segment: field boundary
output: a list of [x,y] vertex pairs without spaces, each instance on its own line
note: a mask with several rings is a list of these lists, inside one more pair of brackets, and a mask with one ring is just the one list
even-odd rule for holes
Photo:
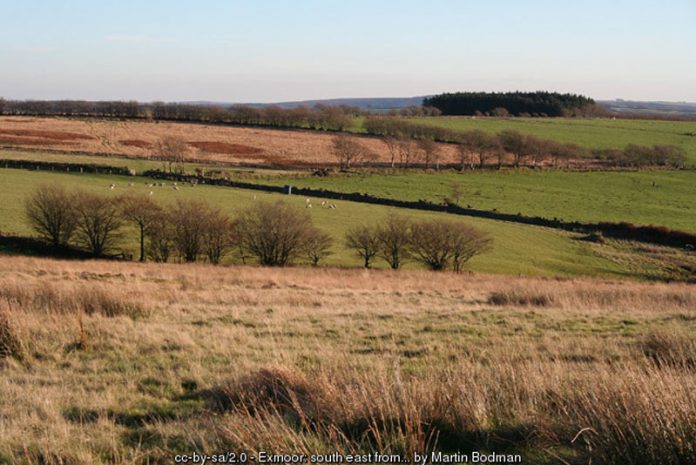
[[[362,193],[346,193],[320,189],[295,187],[290,185],[281,186],[269,185],[191,175],[168,173],[156,170],[150,170],[143,173],[145,177],[181,182],[187,182],[284,194],[340,200],[424,211],[442,212],[451,214],[551,228],[594,235],[599,234],[607,237],[696,250],[696,234],[653,225],[636,225],[625,222],[615,223],[611,222],[589,223],[563,221],[556,218],[551,219],[542,217],[503,213],[495,211],[468,208],[453,204],[438,204],[425,200],[411,201],[385,198]],[[601,237],[595,237],[591,240],[601,240]]]
[[119,167],[106,165],[92,164],[68,163],[63,163],[40,161],[32,161],[12,159],[0,159],[0,168],[13,169],[19,169],[47,171],[58,171],[83,173],[81,172],[100,174],[109,174],[125,176],[135,176],[137,172],[126,167]]
[[[347,201],[415,210],[437,212],[537,226],[614,238],[682,248],[692,250],[696,249],[696,234],[654,225],[637,225],[625,222],[615,222],[585,223],[576,221],[570,222],[555,218],[551,219],[537,216],[530,216],[469,208],[450,203],[440,204],[421,199],[416,201],[401,200],[381,197],[363,193],[348,193],[319,189],[296,187],[291,185],[279,186],[192,175],[165,172],[158,170],[148,170],[141,173],[144,177],[202,184],[267,192]],[[136,172],[126,167],[92,164],[62,163],[8,159],[0,159],[0,168],[23,169],[34,171],[60,171],[64,172],[106,174],[126,176],[135,176]],[[588,238],[594,240],[601,240],[600,236]]]

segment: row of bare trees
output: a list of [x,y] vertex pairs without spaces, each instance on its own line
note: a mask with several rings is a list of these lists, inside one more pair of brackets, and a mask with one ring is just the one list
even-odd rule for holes
[[58,185],[45,185],[37,189],[26,201],[26,215],[30,224],[39,237],[55,247],[79,246],[96,256],[106,256],[113,253],[123,242],[127,225],[137,228],[141,261],[148,259],[159,262],[166,262],[176,257],[183,262],[207,261],[216,265],[227,255],[236,250],[244,263],[253,258],[264,266],[284,266],[302,258],[316,266],[331,253],[332,237],[313,226],[308,214],[283,202],[269,203],[259,202],[233,219],[220,210],[200,200],[180,200],[175,203],[162,205],[145,196],[133,194],[111,197],[83,191],[69,191]]
[[235,124],[337,131],[345,129],[351,125],[353,117],[364,114],[362,110],[346,105],[324,105],[320,104],[309,107],[284,108],[277,106],[255,106],[235,105],[231,106],[156,102],[152,103],[141,103],[133,101],[80,101],[70,100],[50,101],[32,100],[28,101],[4,100],[0,98],[0,114],[13,115],[47,116],[101,117],[131,119],[148,119],[172,121],[201,122],[217,124]]
[[[253,259],[264,266],[284,266],[302,260],[316,266],[332,253],[332,236],[313,226],[309,213],[281,201],[273,203],[257,202],[234,218],[200,200],[180,200],[171,204],[161,205],[145,195],[130,194],[114,197],[78,190],[70,191],[59,185],[45,185],[38,188],[26,201],[26,215],[29,223],[40,238],[57,248],[72,246],[82,247],[95,256],[109,256],[123,243],[127,226],[135,227],[138,232],[141,262],[147,259],[159,262],[167,262],[176,257],[181,262],[207,261],[218,265],[226,255],[235,252],[244,264]],[[405,217],[390,215],[379,226],[363,226],[352,229],[345,235],[346,246],[357,254],[369,269],[376,257],[381,257],[395,270],[408,260],[419,262],[433,270],[451,269],[458,272],[470,258],[488,250],[491,242],[489,236],[465,224],[441,220],[414,222]]]
[[370,268],[376,258],[383,258],[392,269],[399,269],[406,261],[411,260],[420,263],[433,270],[438,271],[448,269],[458,272],[462,270],[463,265],[475,256],[490,250],[491,238],[486,234],[466,224],[442,220],[433,220],[414,222],[402,216],[389,215],[382,224],[375,226],[362,225],[348,231],[345,238],[346,244],[362,261],[365,268]]
[[505,130],[497,134],[492,134],[478,129],[463,131],[414,123],[403,119],[391,117],[371,117],[366,119],[364,126],[367,133],[381,137],[389,152],[391,166],[407,168],[416,164],[426,167],[439,167],[441,148],[436,142],[456,143],[458,156],[457,163],[460,169],[511,166],[517,167],[526,166],[534,167],[543,164],[557,167],[574,160],[585,162],[594,161],[621,167],[666,166],[680,168],[686,164],[686,154],[683,148],[671,145],[642,146],[631,144],[622,149],[600,150],[592,150],[572,144],[566,144],[522,133],[516,130]]

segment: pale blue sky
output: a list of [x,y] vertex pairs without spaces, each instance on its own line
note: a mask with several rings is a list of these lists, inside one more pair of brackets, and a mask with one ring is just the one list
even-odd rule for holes
[[552,90],[584,93],[596,98],[696,101],[696,0],[458,0],[291,1],[153,0],[0,0],[0,95],[6,98],[179,100],[272,101],[340,97],[410,96],[460,90]]

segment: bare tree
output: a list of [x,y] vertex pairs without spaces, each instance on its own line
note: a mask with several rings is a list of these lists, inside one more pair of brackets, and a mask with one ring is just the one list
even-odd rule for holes
[[445,203],[449,205],[459,205],[462,195],[463,197],[463,192],[462,185],[456,181],[450,182],[450,195],[445,198]]
[[202,239],[204,253],[211,264],[219,264],[221,260],[229,251],[234,244],[234,227],[228,216],[218,209],[213,209],[209,207],[204,213],[203,223],[200,225],[203,231]]
[[340,169],[345,170],[349,169],[352,165],[357,163],[366,156],[367,152],[366,148],[353,137],[341,134],[334,137],[332,143],[332,150],[339,162]]
[[332,252],[331,248],[333,243],[332,237],[328,234],[316,228],[312,228],[308,231],[308,235],[305,246],[305,252],[312,266],[318,266],[319,262],[331,254]]
[[241,213],[236,222],[236,233],[241,249],[247,254],[256,257],[260,264],[270,266],[284,266],[291,263],[300,253],[305,250],[312,226],[311,219],[307,213],[282,201],[271,203],[261,202],[254,205]]
[[492,242],[491,238],[486,234],[472,227],[459,223],[452,223],[452,253],[451,258],[453,271],[460,272],[463,265],[475,256],[485,252],[489,250]]
[[440,146],[435,142],[431,139],[420,139],[417,144],[422,154],[422,158],[426,169],[433,163],[435,163],[437,169],[439,169],[439,164],[441,152]]
[[523,160],[529,153],[529,144],[527,144],[527,136],[515,130],[506,130],[501,132],[499,136],[502,146],[505,150],[513,155],[513,163],[515,167],[519,167]]
[[25,208],[26,217],[33,230],[43,239],[55,247],[66,246],[71,238],[75,229],[77,217],[73,204],[73,198],[61,185],[41,185],[26,201]]
[[402,167],[409,167],[412,159],[414,155],[414,144],[412,140],[407,138],[400,138],[398,144],[398,152],[399,150],[400,163]]
[[399,269],[409,255],[410,239],[410,221],[406,218],[391,213],[377,230],[378,250],[378,254],[387,261],[392,269]]
[[156,157],[166,162],[168,171],[173,172],[172,167],[176,165],[180,171],[183,171],[183,166],[186,160],[188,149],[186,142],[182,138],[175,136],[164,136],[157,141],[155,148]]
[[390,165],[393,169],[395,167],[395,163],[396,157],[399,152],[399,141],[396,137],[390,136],[385,136],[383,139],[384,144],[387,146],[388,151],[390,155]]
[[167,262],[169,259],[174,249],[174,229],[172,224],[171,215],[163,210],[160,210],[155,214],[152,222],[146,230],[146,252],[148,257],[152,260],[158,262]]
[[479,129],[468,131],[461,134],[458,149],[460,157],[460,169],[463,171],[467,163],[472,169],[476,163],[482,169],[491,157],[495,155],[500,149],[500,143],[497,137],[489,134]]
[[371,262],[378,253],[380,248],[377,229],[362,225],[349,230],[346,234],[345,238],[347,247],[355,252],[363,261],[365,268],[371,268]]
[[146,256],[145,243],[146,236],[155,221],[161,218],[161,207],[149,197],[141,194],[134,194],[130,193],[120,197],[118,201],[121,206],[124,218],[138,228],[140,243],[140,255],[139,260],[144,261]]
[[75,194],[74,199],[74,204],[77,217],[76,229],[78,241],[84,246],[95,256],[101,256],[112,250],[115,245],[121,238],[121,229],[125,220],[117,199],[82,191]]
[[204,202],[199,200],[178,200],[171,211],[170,216],[172,224],[172,236],[174,248],[177,252],[181,260],[185,262],[195,262],[199,256],[203,251],[204,228],[203,227],[206,221],[209,209],[208,205]]
[[415,223],[411,228],[411,248],[414,258],[435,271],[444,270],[452,264],[454,271],[459,271],[464,263],[476,254],[484,252],[490,242],[484,234],[468,226],[443,220],[435,220]]

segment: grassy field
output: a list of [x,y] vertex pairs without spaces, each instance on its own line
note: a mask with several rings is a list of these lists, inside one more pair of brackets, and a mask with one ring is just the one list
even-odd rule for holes
[[[642,272],[632,269],[607,258],[597,249],[602,246],[578,240],[569,234],[550,229],[489,220],[475,219],[446,215],[450,220],[466,222],[492,235],[494,242],[493,249],[487,254],[474,258],[470,264],[471,270],[498,273],[532,275],[565,275],[642,276]],[[32,234],[24,219],[23,201],[39,185],[53,182],[112,195],[127,192],[153,193],[153,198],[166,202],[181,198],[193,198],[204,199],[232,214],[255,201],[270,200],[282,198],[302,208],[307,204],[304,197],[265,194],[252,191],[209,186],[183,187],[178,192],[169,187],[147,188],[148,178],[41,172],[22,170],[0,169],[0,190],[3,200],[0,210],[0,228],[3,232],[24,235]],[[327,260],[327,264],[345,266],[358,266],[360,261],[343,247],[343,236],[350,227],[363,223],[376,224],[393,209],[350,202],[336,202],[337,209],[321,208],[320,200],[312,200],[313,208],[307,209],[316,225],[335,237],[334,255]],[[436,218],[445,214],[409,211],[400,212],[415,219]],[[123,246],[128,250],[134,250],[136,243],[134,235],[132,240]],[[113,182],[117,188],[111,191],[108,186]]]
[[[69,153],[56,153],[39,150],[5,149],[0,149],[0,159],[7,160],[39,161],[43,162],[60,163],[105,165],[119,168],[123,167],[133,170],[138,174],[148,170],[167,170],[166,164],[161,161],[144,159],[133,156],[119,156],[113,155],[109,156]],[[265,178],[278,176],[299,175],[308,175],[307,171],[279,170],[265,168],[261,169],[241,167],[235,167],[225,164],[218,164],[209,162],[203,163],[194,163],[190,162],[182,164],[186,174],[195,174],[195,168],[203,168],[208,172],[214,170],[228,176],[242,179]]]
[[0,464],[171,464],[175,454],[234,452],[311,453],[388,453],[405,455],[432,451],[518,454],[529,464],[684,464],[696,462],[696,379],[695,370],[696,295],[693,286],[577,280],[521,279],[406,270],[400,272],[327,269],[294,270],[72,261],[3,257],[0,261],[0,381]]
[[451,195],[453,183],[460,186],[462,194],[460,205],[486,210],[587,222],[612,221],[625,221],[640,224],[655,224],[696,233],[696,171],[584,172],[504,170],[500,171],[479,171],[459,173],[452,171],[437,173],[411,172],[407,173],[338,175],[329,177],[283,177],[265,179],[260,182],[282,185],[290,184],[300,187],[320,188],[342,192],[361,192],[383,197],[408,200],[425,199],[439,203]]
[[453,117],[429,117],[427,118],[415,118],[411,120],[423,124],[439,126],[457,130],[481,129],[493,133],[497,133],[507,129],[513,129],[540,137],[567,143],[573,143],[590,148],[624,148],[627,144],[650,145],[675,145],[685,148],[690,163],[696,163],[696,122],[645,120],[564,118],[489,118]]

